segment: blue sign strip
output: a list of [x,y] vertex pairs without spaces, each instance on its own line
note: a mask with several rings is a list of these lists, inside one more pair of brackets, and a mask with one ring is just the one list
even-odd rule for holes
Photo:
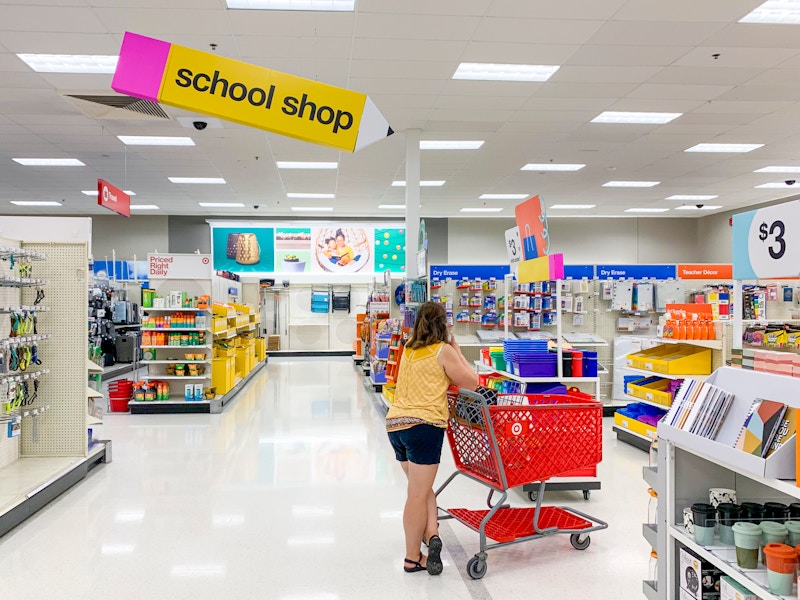
[[635,279],[640,280],[647,279],[664,280],[677,278],[677,265],[598,265],[595,267],[596,273],[596,278],[601,280],[606,279]]
[[467,279],[472,280],[478,279],[487,280],[494,278],[499,281],[504,279],[505,275],[510,272],[510,265],[430,265],[430,280],[437,279],[444,281],[448,279],[455,280]]
[[595,269],[594,265],[564,265],[564,279],[573,279],[577,280],[582,279],[594,279],[595,275]]

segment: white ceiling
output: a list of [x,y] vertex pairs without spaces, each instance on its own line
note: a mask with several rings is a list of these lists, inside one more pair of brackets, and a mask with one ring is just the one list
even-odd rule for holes
[[[752,172],[768,165],[800,165],[800,26],[737,23],[763,0],[358,0],[355,14],[226,10],[224,0],[0,0],[0,214],[104,214],[81,190],[94,188],[99,176],[137,193],[133,203],[160,205],[159,214],[216,216],[258,214],[264,216],[289,216],[291,206],[334,205],[334,216],[401,216],[377,209],[379,204],[404,204],[404,188],[390,187],[393,179],[405,179],[405,129],[420,128],[422,139],[486,140],[480,150],[422,152],[422,179],[445,179],[443,188],[422,188],[423,216],[456,216],[461,207],[481,207],[481,193],[539,193],[547,204],[596,204],[597,208],[577,214],[620,216],[630,207],[670,207],[662,216],[698,217],[709,212],[673,210],[682,203],[664,199],[673,194],[711,194],[726,211],[788,196],[794,189],[755,189],[756,185],[793,177]],[[208,51],[214,42],[219,54],[368,93],[398,134],[351,155],[228,123],[199,132],[177,119],[191,114],[165,106],[170,121],[99,119],[86,116],[64,93],[110,93],[111,75],[37,74],[16,57],[15,53],[117,54],[125,30]],[[546,83],[454,81],[451,77],[460,61],[555,64],[562,68]],[[667,125],[614,125],[589,123],[602,110],[686,113]],[[197,147],[124,147],[116,135],[191,135]],[[685,154],[684,149],[702,142],[765,143],[750,154]],[[12,157],[77,157],[88,165],[82,168],[22,167]],[[339,160],[338,171],[278,171],[275,160]],[[571,173],[522,172],[521,165],[551,161],[587,163],[586,169]],[[170,184],[168,177],[223,176],[228,185],[198,186]],[[646,189],[603,188],[606,180],[661,180],[661,185]],[[63,209],[31,209],[10,205],[10,200],[65,200]],[[200,201],[243,201],[246,210],[200,208]],[[289,200],[289,192],[335,193],[335,200]],[[515,200],[484,202],[505,209],[496,216],[512,216]]]

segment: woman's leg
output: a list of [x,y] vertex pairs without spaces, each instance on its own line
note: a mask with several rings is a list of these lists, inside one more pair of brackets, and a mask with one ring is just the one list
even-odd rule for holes
[[[438,468],[438,464],[428,465],[422,465],[409,462],[407,470],[408,480],[408,486],[407,499],[404,510],[403,519],[406,543],[406,558],[419,561],[420,547],[423,535],[429,525],[429,511],[430,499],[433,493],[432,488]],[[423,556],[422,565],[426,562]]]
[[[423,536],[423,542],[428,541],[432,535],[439,535],[438,528],[438,511],[436,497],[432,488],[430,488],[427,500],[427,521]],[[408,465],[411,464],[407,461],[400,462],[402,469],[408,478]]]

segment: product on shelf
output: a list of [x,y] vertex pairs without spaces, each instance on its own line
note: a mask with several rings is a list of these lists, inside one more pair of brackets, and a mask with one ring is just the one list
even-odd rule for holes
[[711,440],[715,439],[733,401],[735,395],[709,383],[686,378],[678,391],[665,421],[672,426]]

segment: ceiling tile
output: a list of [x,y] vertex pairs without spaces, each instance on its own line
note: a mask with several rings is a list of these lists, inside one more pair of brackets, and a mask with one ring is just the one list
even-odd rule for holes
[[[777,24],[737,23],[733,22],[709,37],[702,44],[710,48],[716,46],[722,47],[786,48],[797,49],[797,29],[791,25]],[[758,0],[752,4],[754,8],[763,3]]]
[[[713,46],[696,48],[685,55],[675,63],[675,66],[686,67],[770,68],[774,67],[798,54],[800,50],[796,49],[776,48],[742,48]],[[719,58],[714,58],[714,54],[719,54]]]
[[487,16],[518,18],[539,18],[546,14],[548,19],[572,19],[579,14],[581,19],[596,20],[606,20],[611,19],[627,0],[562,0],[555,2],[548,0],[495,0],[487,12]]
[[683,67],[671,66],[667,67],[654,76],[648,83],[659,84],[702,85],[740,85],[750,80],[762,71],[756,68],[720,68],[713,65],[709,67]]
[[565,64],[580,47],[576,45],[529,43],[516,43],[477,41],[469,41],[458,60],[465,62],[486,62],[491,63],[560,65]]
[[705,100],[712,100],[733,88],[731,86],[695,85],[677,85],[655,84],[647,83],[638,87],[627,96],[631,98]]
[[525,43],[533,39],[537,44],[565,44],[569,45],[586,43],[603,25],[603,21],[595,21],[543,19],[531,19],[515,18],[511,19],[487,17],[481,20],[472,37],[475,41]]
[[[0,41],[13,53],[75,54],[86,54],[115,55],[119,52],[122,36],[117,34],[97,33],[28,32],[14,31],[2,31],[3,27],[0,24]],[[30,68],[19,60],[26,69]]]
[[427,0],[405,0],[401,3],[394,0],[358,0],[357,7],[359,15],[369,13],[428,15],[462,15],[481,16],[485,14],[489,6],[493,4],[493,0],[438,0],[434,2]]
[[670,65],[692,49],[687,46],[655,46],[591,45],[586,44],[574,53],[566,64],[578,66],[666,66]]
[[609,21],[586,43],[603,45],[664,46],[697,46],[713,34],[721,29],[723,25],[716,23],[669,22],[665,21],[656,22]]
[[623,83],[644,83],[660,71],[662,67],[654,66],[625,67],[615,66],[608,67],[600,66],[565,66],[560,69],[551,77],[550,82],[555,83],[602,83],[606,84]]
[[471,39],[473,32],[480,21],[479,17],[459,16],[416,15],[367,13],[358,15],[355,30],[355,36],[361,38],[387,38],[433,40],[467,40]]
[[614,14],[613,19],[621,21],[664,21],[675,22],[682,21],[728,23],[732,21],[737,21],[750,12],[758,3],[754,4],[753,0],[705,0],[699,3],[694,0],[672,0],[665,2],[658,0],[636,0],[627,2],[619,11]]
[[[247,62],[248,57],[269,58],[276,58],[291,57],[299,59],[317,59],[321,60],[338,59],[350,59],[352,41],[344,37],[280,37],[247,35],[236,37],[236,44],[239,55]],[[225,52],[221,47],[219,52]]]
[[[421,40],[381,38],[355,38],[352,42],[352,56],[353,60],[415,61],[435,59],[439,61],[458,61],[463,54],[466,43],[461,41]],[[350,50],[351,41],[347,40],[348,54]]]
[[106,29],[90,8],[74,7],[26,5],[18,4],[0,4],[0,30],[5,31],[31,32],[78,33],[107,33]]

